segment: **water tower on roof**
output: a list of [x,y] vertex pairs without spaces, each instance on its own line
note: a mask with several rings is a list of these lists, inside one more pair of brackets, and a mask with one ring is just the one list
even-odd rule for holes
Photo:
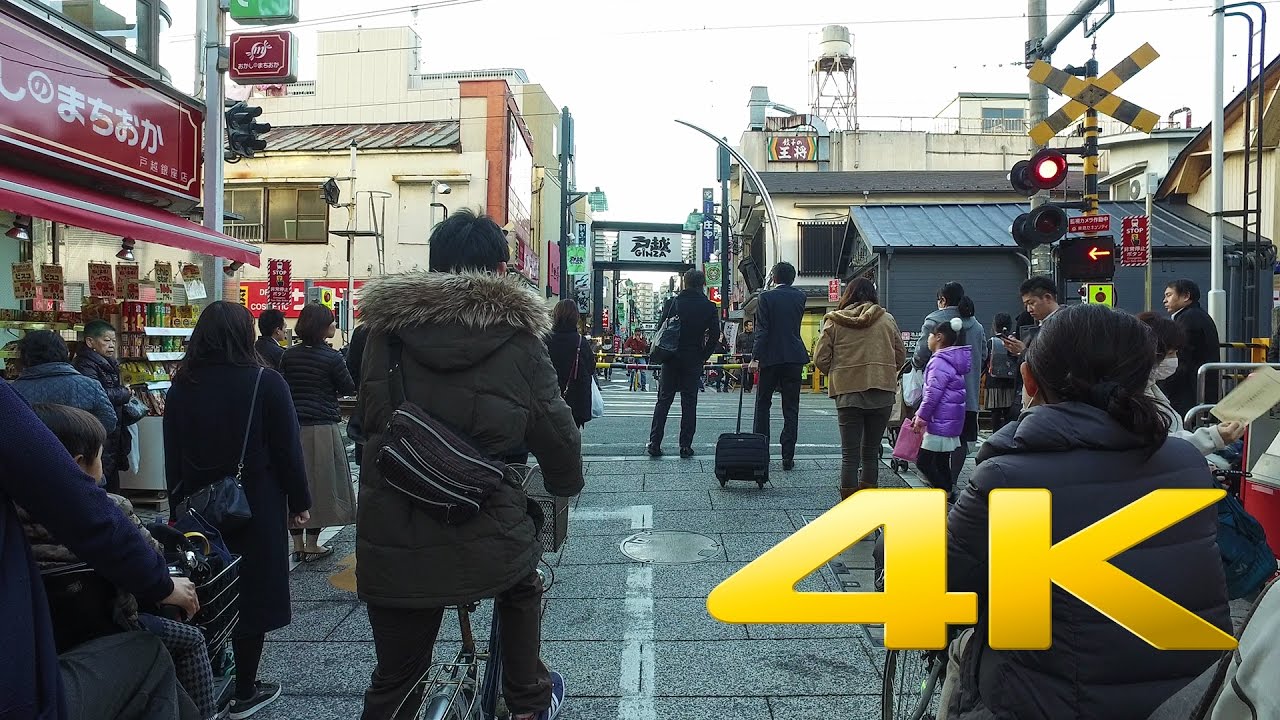
[[848,27],[836,25],[823,27],[817,57],[811,69],[810,86],[811,113],[824,120],[832,132],[858,130],[857,111],[857,84],[856,61],[852,53],[852,39]]

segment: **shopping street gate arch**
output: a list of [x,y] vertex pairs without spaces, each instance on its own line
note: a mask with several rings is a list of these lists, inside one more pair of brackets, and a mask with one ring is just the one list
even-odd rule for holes
[[[696,245],[695,234],[685,230],[683,224],[612,221],[596,221],[592,223],[592,334],[596,337],[607,335],[609,329],[604,327],[604,277],[606,272],[611,272],[614,291],[610,296],[615,298],[621,273],[625,271],[682,273],[697,266],[685,261],[686,247]],[[610,250],[604,233],[617,233],[615,248],[602,259],[601,254]]]

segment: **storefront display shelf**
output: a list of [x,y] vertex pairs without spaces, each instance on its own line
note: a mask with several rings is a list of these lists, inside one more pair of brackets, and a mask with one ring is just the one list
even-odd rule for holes
[[0,321],[0,330],[11,330],[32,331],[36,330],[69,331],[83,332],[85,326],[68,323],[32,322],[14,321]]
[[183,352],[148,352],[146,355],[146,359],[153,362],[174,361],[181,361],[186,354]]
[[144,334],[148,336],[166,336],[189,337],[193,334],[194,328],[178,328],[156,327],[144,327]]

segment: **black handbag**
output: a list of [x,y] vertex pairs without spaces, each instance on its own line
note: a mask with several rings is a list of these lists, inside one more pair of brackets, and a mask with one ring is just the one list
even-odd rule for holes
[[242,447],[235,475],[225,477],[196,491],[179,503],[175,517],[182,517],[193,511],[222,532],[233,532],[247,524],[252,517],[252,512],[241,482],[248,440],[256,405],[257,396],[263,369],[259,367],[245,429]]
[[428,514],[449,525],[461,525],[476,517],[490,496],[507,480],[509,469],[506,463],[491,457],[470,437],[442,421],[407,399],[402,360],[403,342],[397,335],[391,335],[387,340],[389,357],[388,386],[394,410],[383,434],[375,462],[384,482],[410,499]]

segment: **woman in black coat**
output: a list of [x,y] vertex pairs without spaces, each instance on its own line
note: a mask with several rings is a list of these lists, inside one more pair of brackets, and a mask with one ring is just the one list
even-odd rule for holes
[[85,328],[85,344],[79,348],[72,363],[77,371],[98,381],[103,387],[118,417],[115,426],[106,428],[108,435],[103,451],[102,463],[107,492],[119,494],[120,490],[120,471],[129,469],[128,458],[131,446],[129,434],[123,430],[125,426],[123,408],[130,401],[132,394],[129,388],[123,385],[118,362],[114,357],[116,350],[116,331],[107,321],[95,320],[88,323]]
[[[1031,407],[983,445],[970,483],[948,515],[948,590],[979,595],[979,619],[976,629],[954,641],[943,695],[952,698],[947,716],[955,720],[1014,718],[1125,720],[1144,718],[1222,656],[1216,651],[1158,650],[1082,601],[1055,586],[1051,596],[1051,646],[1046,650],[995,650],[988,645],[989,493],[1006,488],[1046,489],[1052,492],[1051,525],[1053,542],[1060,541],[1159,489],[1214,489],[1215,484],[1196,448],[1167,434],[1167,422],[1145,392],[1156,358],[1154,338],[1135,317],[1097,305],[1075,305],[1058,310],[1029,347],[1021,370]],[[1212,505],[1112,558],[1111,564],[1230,636],[1232,630],[1223,565],[1216,543],[1218,520]]]
[[572,411],[575,421],[581,430],[592,418],[592,394],[591,385],[595,376],[595,356],[590,343],[580,333],[578,327],[580,315],[576,301],[564,300],[557,304],[553,311],[553,326],[551,335],[546,339],[548,350],[557,374],[562,396]]
[[231,710],[233,716],[246,716],[276,699],[282,690],[278,684],[257,681],[265,633],[290,624],[288,525],[300,526],[308,520],[311,503],[299,436],[299,424],[289,388],[280,373],[266,367],[254,347],[253,319],[247,308],[231,302],[214,302],[202,311],[167,398],[163,424],[171,507],[201,487],[236,473],[241,448],[245,447],[242,482],[253,516],[244,528],[223,535],[230,552],[241,556],[239,623],[232,643],[237,665],[236,694]]

